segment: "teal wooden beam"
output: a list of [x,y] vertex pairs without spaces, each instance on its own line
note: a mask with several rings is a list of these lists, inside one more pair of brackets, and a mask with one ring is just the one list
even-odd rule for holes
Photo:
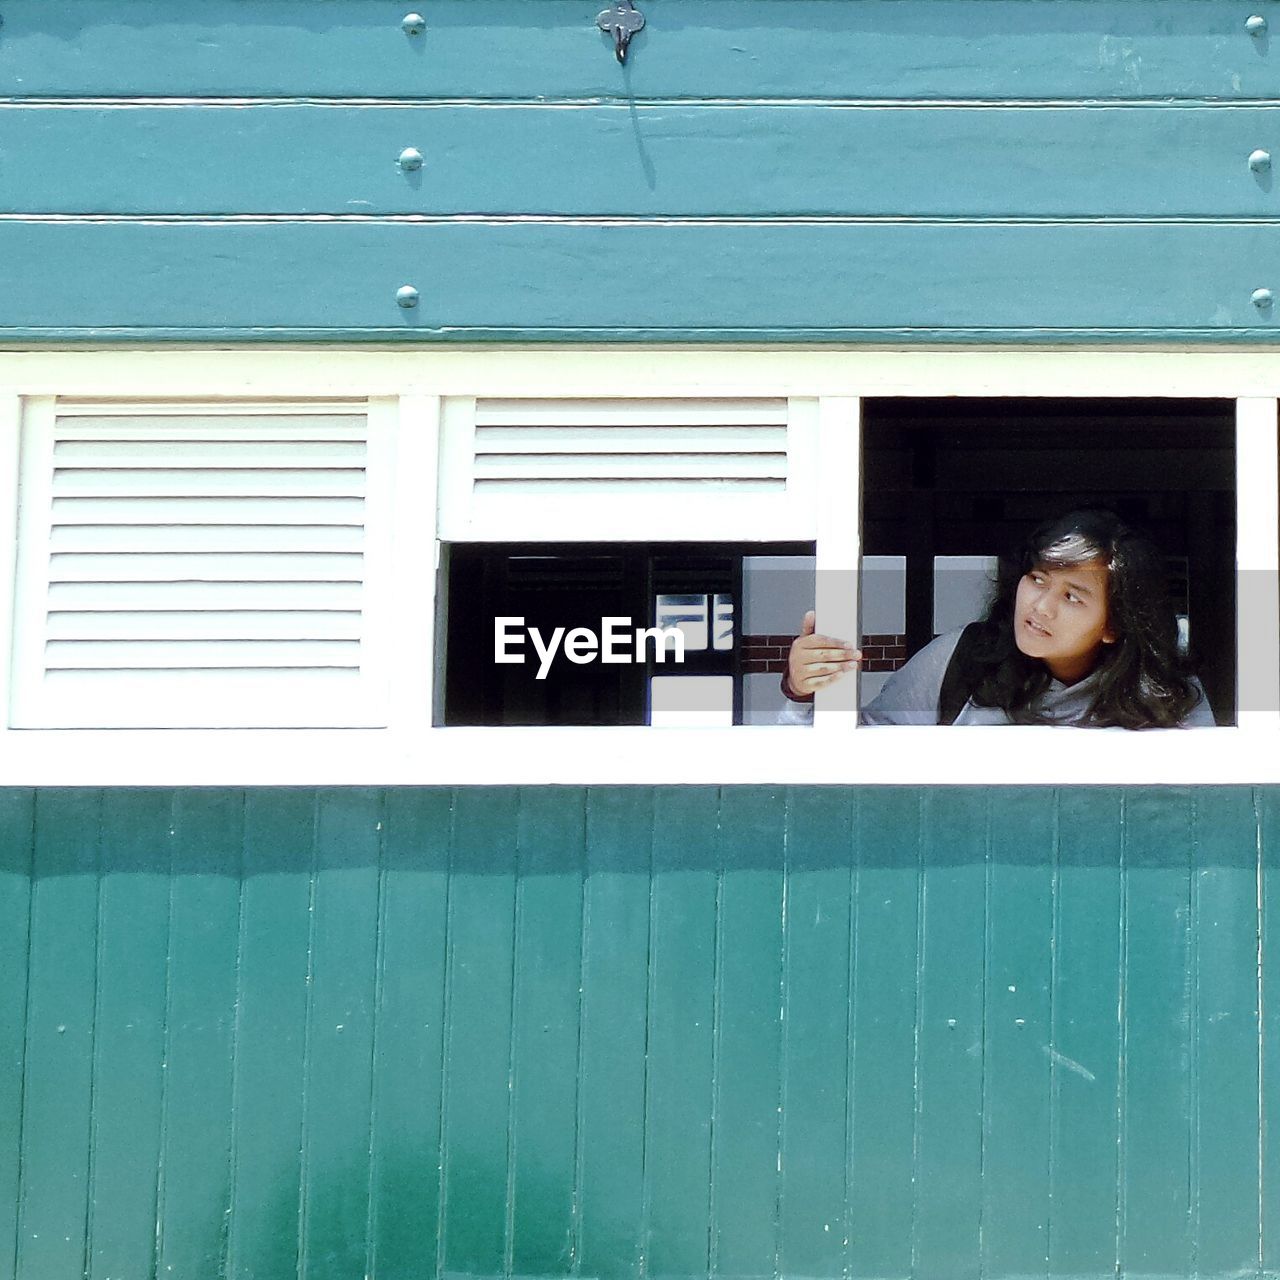
[[257,0],[205,0],[185,7],[162,0],[6,0],[0,51],[0,86],[10,94],[49,96],[120,94],[465,97],[732,97],[757,96],[1073,98],[1272,97],[1280,90],[1280,67],[1265,35],[1251,36],[1245,23],[1260,7],[1249,0],[967,0],[646,0],[646,29],[633,40],[625,67],[616,63],[611,39],[594,26],[599,8],[573,0],[423,0],[424,31],[407,36],[400,23],[414,5],[383,0]]
[[[1275,217],[1280,201],[1269,167],[1250,168],[1249,155],[1280,140],[1280,108],[1272,106],[888,106],[734,104],[407,106],[336,105],[0,106],[0,172],[22,177],[0,185],[0,212],[43,214],[211,214],[686,216],[1113,217]],[[410,146],[422,155],[421,168],[405,170],[397,160]]]
[[[0,221],[0,275],[6,339],[290,338],[435,340],[601,338],[875,340],[973,339],[1180,341],[1192,336],[1228,341],[1270,342],[1276,333],[1274,311],[1251,302],[1254,289],[1272,286],[1276,222],[1200,222],[714,221],[613,223],[598,221]],[[397,305],[397,291],[407,284],[420,290],[421,302],[410,310]]]

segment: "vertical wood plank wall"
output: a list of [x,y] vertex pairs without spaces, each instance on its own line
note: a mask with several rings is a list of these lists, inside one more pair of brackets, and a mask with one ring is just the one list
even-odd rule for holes
[[1270,789],[563,788],[0,791],[0,1277],[430,1277],[435,1276],[1252,1277],[1280,1275],[1280,1023],[1273,1010],[1280,981],[1280,798]]

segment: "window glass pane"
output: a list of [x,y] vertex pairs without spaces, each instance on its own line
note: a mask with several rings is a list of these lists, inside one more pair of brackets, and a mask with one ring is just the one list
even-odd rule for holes
[[[812,554],[800,557],[809,568],[798,585],[775,573],[768,589],[782,594],[775,604],[786,634],[743,637],[738,622],[748,560],[789,562],[812,544],[665,543],[451,544],[446,547],[443,590],[444,724],[644,725],[655,708],[662,723],[697,712],[699,722],[747,723],[748,680],[763,676],[778,697],[778,662],[813,597]],[[673,642],[659,647],[652,633],[672,629],[685,641],[681,659]],[[694,681],[677,688],[650,683],[656,676]],[[778,713],[776,704],[761,716],[772,724]]]
[[663,594],[657,596],[655,610],[655,625],[663,629],[675,628],[685,636],[685,653],[708,649],[708,597],[704,594]]
[[953,556],[934,556],[933,634],[937,635],[955,629],[983,616],[994,585],[998,561],[996,556]]
[[733,725],[733,679],[728,676],[656,676],[650,680],[650,724],[657,727],[720,727]]
[[776,724],[785,700],[779,685],[790,645],[798,631],[805,612],[813,607],[815,596],[815,558],[811,555],[776,555],[754,554],[743,557],[742,576],[742,643],[743,724]]
[[713,597],[713,648],[717,651],[729,651],[733,649],[734,635],[734,613],[733,596],[717,592]]

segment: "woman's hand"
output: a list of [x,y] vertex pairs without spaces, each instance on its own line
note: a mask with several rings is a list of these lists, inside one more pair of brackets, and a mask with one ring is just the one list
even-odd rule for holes
[[791,645],[785,682],[791,694],[800,698],[808,698],[818,689],[839,679],[847,672],[855,669],[862,658],[862,653],[843,640],[823,635],[814,634],[816,617],[812,610],[805,614],[800,634]]

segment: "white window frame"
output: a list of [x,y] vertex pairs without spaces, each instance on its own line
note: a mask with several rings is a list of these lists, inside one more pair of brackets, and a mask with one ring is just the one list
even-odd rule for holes
[[[1277,446],[1280,353],[1272,350],[861,350],[590,348],[353,349],[272,347],[225,350],[10,351],[0,355],[0,529],[16,527],[18,425],[24,396],[108,399],[252,397],[256,399],[383,398],[399,400],[394,500],[388,501],[397,558],[387,590],[395,599],[389,647],[392,716],[380,729],[0,729],[0,765],[7,785],[373,785],[746,783],[755,784],[1207,784],[1280,782],[1280,506]],[[830,581],[859,562],[858,467],[861,399],[869,397],[987,396],[1219,398],[1237,400],[1238,674],[1239,724],[1212,730],[1134,732],[1033,727],[857,727],[852,680],[819,696],[815,728],[742,726],[726,729],[621,727],[442,728],[432,726],[438,545],[439,425],[444,397],[617,397],[620,386],[654,397],[793,397],[819,400],[819,460],[815,492],[818,566]],[[12,661],[13,546],[0,564],[0,683],[8,684]],[[821,628],[856,632],[856,575],[854,589],[817,600]]]

